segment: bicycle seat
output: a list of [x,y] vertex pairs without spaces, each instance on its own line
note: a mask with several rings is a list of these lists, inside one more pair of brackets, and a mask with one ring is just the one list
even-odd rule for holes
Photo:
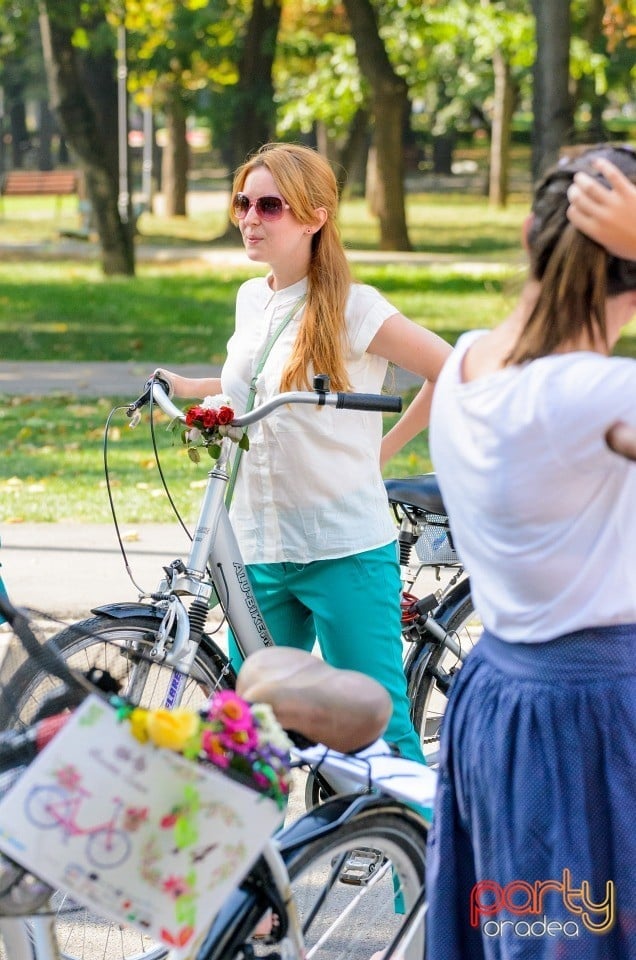
[[359,672],[335,668],[312,654],[286,647],[269,647],[249,655],[239,670],[236,687],[237,693],[249,702],[265,702],[270,704],[278,720],[286,730],[295,732],[316,743],[321,743],[342,753],[356,752],[379,738],[386,728],[392,712],[392,704],[388,693],[380,683]]
[[392,478],[384,481],[389,500],[413,506],[428,512],[440,515],[446,515],[446,509],[444,505],[435,472],[407,478]]

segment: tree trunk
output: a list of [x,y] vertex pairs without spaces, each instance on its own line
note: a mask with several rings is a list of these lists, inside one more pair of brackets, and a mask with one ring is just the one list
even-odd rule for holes
[[18,169],[29,165],[30,138],[28,132],[26,122],[26,111],[25,102],[22,98],[24,91],[20,90],[20,99],[12,99],[9,110],[10,129],[11,133],[12,165]]
[[38,102],[39,113],[38,134],[38,169],[43,170],[53,170],[53,157],[52,143],[55,126],[53,116],[46,101],[42,100]]
[[275,115],[272,70],[281,15],[281,0],[254,0],[239,64],[236,109],[231,140],[233,145],[234,168],[243,163],[249,154],[274,137],[274,119]]
[[187,141],[186,109],[180,91],[176,86],[169,91],[164,104],[166,132],[166,141],[163,151],[162,176],[162,191],[166,216],[186,216],[187,183],[189,164],[189,153]]
[[370,0],[343,0],[350,23],[360,68],[372,91],[372,105],[374,121],[373,141],[377,174],[374,178],[376,192],[371,202],[380,222],[380,249],[407,250],[412,249],[408,235],[405,210],[403,133],[406,120],[409,114],[408,88],[405,80],[394,72],[380,36],[376,14]]
[[[111,127],[117,116],[117,95],[114,56],[101,54],[82,66],[79,51],[72,45],[73,24],[56,20],[55,0],[40,0],[40,26],[43,50],[52,107],[55,111],[64,137],[84,169],[86,185],[102,250],[102,269],[106,275],[120,274],[133,275],[135,270],[132,215],[123,222],[118,209],[118,176],[117,137],[112,138]],[[79,9],[75,22],[80,23]],[[87,80],[87,68],[91,76]]]
[[[608,100],[606,93],[597,93],[596,84],[590,77],[586,76],[579,79],[575,85],[573,95],[573,110],[584,100],[590,102],[590,119],[585,136],[585,141],[589,143],[601,142],[607,139],[607,132],[604,121],[603,116]],[[582,39],[588,42],[593,52],[603,54],[607,53],[607,40],[603,33],[603,21],[606,10],[605,0],[588,0],[587,16],[581,33]]]
[[367,167],[370,144],[370,116],[367,110],[359,109],[354,116],[348,135],[347,140],[338,159],[339,165],[337,171],[340,195],[346,192],[349,197],[359,197],[364,196]]
[[505,207],[507,203],[508,189],[509,157],[511,136],[511,126],[514,102],[514,87],[511,77],[510,63],[500,50],[496,50],[493,57],[494,77],[494,105],[491,138],[489,187],[489,204]]
[[445,176],[452,175],[452,167],[453,153],[455,145],[455,136],[451,131],[443,134],[435,135],[432,141],[432,149],[433,173]]
[[26,122],[25,88],[24,73],[15,57],[6,57],[4,61],[3,84],[5,99],[5,107],[9,122],[11,167],[18,169],[23,168],[27,163],[30,144],[30,139]]
[[546,169],[557,161],[561,147],[570,142],[573,136],[573,124],[572,107],[569,89],[569,53],[571,26],[570,19],[570,4],[564,0],[531,0],[536,23],[537,53],[533,71],[533,112],[534,116],[532,166],[533,179],[538,179]]
[[[272,72],[282,8],[280,0],[254,0],[239,63],[239,78],[234,97],[234,111],[227,155],[231,173],[249,157],[260,146],[275,138],[274,120],[275,116],[274,95]],[[225,231],[219,239],[231,243],[240,243],[240,236],[228,216]]]

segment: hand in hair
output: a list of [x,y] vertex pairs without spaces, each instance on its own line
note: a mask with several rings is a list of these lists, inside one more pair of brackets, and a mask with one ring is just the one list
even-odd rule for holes
[[574,181],[568,190],[569,209],[566,214],[573,225],[603,246],[613,255],[627,259],[636,259],[636,186],[613,164],[602,157],[593,162],[611,186],[610,190],[598,180],[581,171],[575,174]]
[[636,460],[636,428],[623,422],[616,422],[608,431],[605,437],[608,447],[613,451],[631,460]]

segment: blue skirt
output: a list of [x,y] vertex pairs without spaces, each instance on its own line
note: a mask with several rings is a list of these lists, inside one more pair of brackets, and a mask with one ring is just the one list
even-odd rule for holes
[[509,644],[485,632],[459,672],[452,689],[442,731],[440,775],[433,825],[429,835],[427,960],[636,960],[636,624],[585,630],[542,644]]

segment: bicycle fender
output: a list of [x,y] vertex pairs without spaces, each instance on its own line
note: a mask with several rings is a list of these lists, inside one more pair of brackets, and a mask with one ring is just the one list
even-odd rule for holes
[[304,845],[319,837],[327,835],[345,823],[349,822],[371,810],[379,810],[389,813],[397,813],[401,817],[411,821],[422,833],[424,840],[427,834],[427,827],[416,811],[407,806],[380,794],[370,793],[337,796],[329,799],[304,815],[277,834],[276,838],[282,858],[288,864]]
[[[159,626],[163,619],[165,613],[153,605],[139,602],[119,602],[92,608],[91,613],[100,614],[115,620],[124,620],[130,617],[136,617],[148,620],[149,627],[153,625]],[[201,636],[200,645],[217,664],[218,668],[225,670],[227,666],[227,658],[218,645],[204,632]],[[233,686],[235,682],[235,671],[231,666],[227,674],[228,681]]]
[[97,614],[101,614],[114,619],[125,619],[131,616],[144,617],[161,623],[164,613],[151,604],[145,604],[138,602],[119,602],[104,605],[99,607],[92,608],[91,612]]
[[465,578],[456,585],[442,602],[438,608],[435,615],[435,620],[446,630],[449,624],[457,611],[461,606],[470,594],[470,582],[469,578]]

